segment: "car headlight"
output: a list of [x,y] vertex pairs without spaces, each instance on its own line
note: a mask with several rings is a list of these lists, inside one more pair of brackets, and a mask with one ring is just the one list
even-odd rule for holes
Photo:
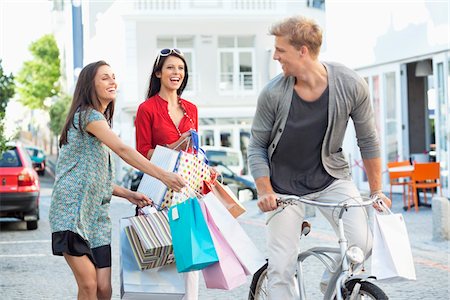
[[348,248],[346,252],[346,256],[349,261],[354,264],[361,264],[364,260],[364,254],[361,248],[360,248],[356,246],[352,246]]

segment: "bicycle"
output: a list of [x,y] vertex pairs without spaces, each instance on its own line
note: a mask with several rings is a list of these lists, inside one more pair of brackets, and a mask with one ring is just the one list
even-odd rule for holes
[[[324,295],[324,299],[350,300],[365,299],[384,300],[388,298],[384,291],[376,285],[369,281],[376,278],[370,275],[358,275],[354,273],[365,261],[365,256],[363,250],[355,246],[348,247],[348,242],[344,234],[344,227],[342,217],[345,211],[350,208],[355,207],[365,207],[373,205],[377,199],[364,200],[358,203],[349,203],[346,201],[339,203],[327,203],[309,200],[295,196],[288,196],[278,200],[278,205],[284,209],[287,205],[293,205],[299,202],[320,207],[332,207],[340,209],[338,220],[339,237],[339,247],[314,247],[302,252],[298,253],[296,275],[300,298],[302,300],[306,300],[305,286],[303,279],[302,263],[308,257],[313,256],[320,260],[332,275]],[[260,300],[267,299],[267,271],[268,263],[267,263],[255,273],[252,280],[248,300]],[[300,238],[307,235],[311,229],[310,223],[303,223]],[[339,259],[335,259],[331,254],[339,255]]]

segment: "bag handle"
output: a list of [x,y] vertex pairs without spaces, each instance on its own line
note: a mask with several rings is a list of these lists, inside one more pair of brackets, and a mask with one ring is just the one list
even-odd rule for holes
[[189,135],[188,137],[186,137],[173,148],[173,150],[177,150],[177,148],[179,148],[183,143],[187,141],[187,145],[185,149],[183,150],[186,151],[189,149],[191,138]]
[[[204,179],[204,182],[208,185],[215,185],[215,183],[216,181],[221,184],[224,185],[223,180],[223,175],[220,173],[216,172],[215,174],[216,174],[214,178],[211,175],[211,181],[205,181]],[[220,176],[220,180],[218,179]]]
[[[164,208],[160,210],[156,205],[151,205],[140,208],[136,207],[135,217],[136,216],[147,216],[161,211],[168,210],[167,207],[164,207]],[[147,208],[148,212],[144,211],[145,208],[146,210]],[[154,212],[153,210],[154,208]]]
[[381,209],[380,215],[381,214],[388,214],[386,215],[394,214],[392,212],[386,204],[381,199],[377,199],[376,202]]
[[203,195],[195,190],[187,184],[185,188],[187,188],[187,191],[188,189],[190,195],[198,198],[199,199],[203,197]]

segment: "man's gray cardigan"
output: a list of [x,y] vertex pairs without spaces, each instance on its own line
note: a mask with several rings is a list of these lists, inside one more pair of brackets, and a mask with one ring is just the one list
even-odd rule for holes
[[[348,121],[351,116],[355,127],[357,142],[363,159],[376,158],[380,156],[379,141],[375,125],[372,107],[370,101],[367,83],[356,72],[342,65],[335,63],[323,63],[327,70],[329,91],[328,124],[322,145],[321,156],[325,170],[332,176],[339,179],[350,179],[350,171],[348,163],[342,148],[343,141]],[[264,176],[270,176],[270,161],[284,130],[291,104],[295,81],[295,77],[286,77],[280,74],[269,82],[259,95],[257,107],[252,126],[252,134],[248,150],[248,160],[251,173],[255,179]],[[293,157],[290,159],[309,159],[302,157]],[[302,144],[309,141],[301,141]]]

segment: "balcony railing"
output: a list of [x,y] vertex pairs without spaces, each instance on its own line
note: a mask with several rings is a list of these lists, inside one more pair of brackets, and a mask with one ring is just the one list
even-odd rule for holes
[[240,72],[238,75],[238,82],[234,83],[234,78],[235,74],[231,72],[222,72],[220,75],[220,79],[219,88],[221,92],[245,92],[254,91],[255,89],[254,74],[251,72]]
[[137,10],[144,10],[142,11],[149,10],[177,10],[181,8],[181,3],[184,1],[180,0],[138,0],[134,1],[134,8]]
[[198,13],[215,11],[221,13],[228,12],[244,12],[248,13],[253,11],[258,12],[268,12],[279,9],[284,7],[283,2],[278,2],[275,0],[237,0],[231,1],[211,0],[207,1],[203,0],[195,0],[191,1],[181,0],[135,0],[133,3],[133,8],[135,12],[146,12],[150,11],[154,12],[175,11],[185,12],[194,11]]

